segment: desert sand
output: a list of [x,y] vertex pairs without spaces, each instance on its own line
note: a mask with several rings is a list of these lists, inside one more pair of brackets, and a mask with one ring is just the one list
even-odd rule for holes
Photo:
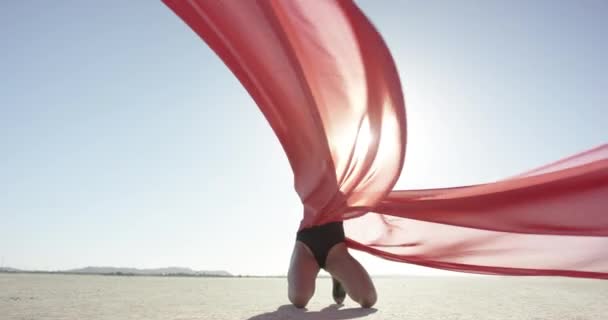
[[287,319],[353,319],[418,320],[511,319],[516,320],[535,319],[576,320],[591,319],[608,320],[608,281],[561,278],[487,277],[374,277],[380,299],[373,309],[361,309],[348,297],[343,306],[333,305],[330,293],[330,279],[322,278],[317,280],[316,294],[305,310],[297,309],[289,305],[286,295],[286,278],[188,278],[166,277],[134,277],[78,275],[0,274],[0,320],[81,319],[93,320],[148,319],[199,319],[203,320],[230,319],[260,320]]

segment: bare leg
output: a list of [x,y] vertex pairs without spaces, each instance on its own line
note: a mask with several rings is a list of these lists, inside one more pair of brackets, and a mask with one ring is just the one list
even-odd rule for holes
[[330,251],[326,263],[326,270],[342,284],[349,297],[365,308],[369,308],[375,304],[377,300],[377,293],[369,275],[362,265],[349,254],[344,243],[336,244]]
[[288,275],[288,296],[293,305],[299,308],[304,308],[307,304],[313,295],[315,290],[315,283],[317,275],[319,271],[319,267],[312,253],[308,247],[299,241],[296,241],[292,255]]

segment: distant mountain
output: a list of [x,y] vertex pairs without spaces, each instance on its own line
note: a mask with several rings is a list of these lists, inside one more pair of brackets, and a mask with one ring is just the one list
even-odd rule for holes
[[93,267],[92,266],[83,268],[63,271],[66,273],[83,274],[118,274],[141,275],[150,275],[163,276],[178,275],[201,276],[224,276],[228,277],[233,275],[225,271],[196,271],[189,268],[173,267],[150,269],[125,268],[113,267]]
[[0,272],[9,273],[13,273],[17,272],[22,273],[51,273],[74,274],[89,274],[112,275],[132,275],[165,276],[191,276],[214,277],[232,277],[232,275],[225,271],[196,271],[189,268],[174,267],[151,269],[124,268],[112,267],[98,267],[88,266],[90,267],[60,271],[29,271],[6,267],[0,267]]

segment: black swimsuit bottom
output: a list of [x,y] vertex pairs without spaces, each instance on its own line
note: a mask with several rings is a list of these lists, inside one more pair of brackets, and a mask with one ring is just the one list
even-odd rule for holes
[[303,229],[297,232],[296,240],[300,241],[306,245],[312,252],[320,268],[325,268],[325,265],[328,253],[333,246],[339,243],[344,242],[345,238],[342,220],[341,222],[333,222],[318,226]]

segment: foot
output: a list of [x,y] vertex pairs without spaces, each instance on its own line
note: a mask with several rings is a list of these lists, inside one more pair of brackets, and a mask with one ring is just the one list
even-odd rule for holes
[[333,287],[332,290],[332,295],[334,300],[336,304],[342,304],[345,299],[346,293],[342,285],[338,280],[333,277],[332,278]]

